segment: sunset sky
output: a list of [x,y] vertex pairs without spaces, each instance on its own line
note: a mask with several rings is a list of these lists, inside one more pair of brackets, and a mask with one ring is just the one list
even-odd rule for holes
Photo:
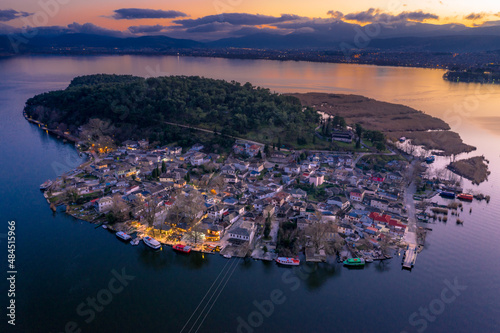
[[[269,31],[280,29],[285,33],[291,26],[283,26],[286,24],[302,22],[326,22],[336,20],[364,25],[377,21],[388,22],[405,21],[435,24],[458,23],[469,26],[500,25],[500,1],[496,0],[409,0],[405,1],[397,0],[370,1],[366,0],[347,1],[317,0],[177,0],[162,1],[158,0],[135,1],[127,0],[114,1],[90,0],[3,0],[0,6],[0,27],[4,32],[11,28],[50,26],[66,27],[74,23],[71,27],[80,29],[85,23],[91,23],[86,27],[118,30],[130,35],[151,34],[164,34],[186,38],[190,36],[202,36],[206,34],[223,37],[225,33],[256,31],[262,29]],[[224,13],[253,14],[246,16],[219,15]],[[255,14],[263,15],[256,18]]]

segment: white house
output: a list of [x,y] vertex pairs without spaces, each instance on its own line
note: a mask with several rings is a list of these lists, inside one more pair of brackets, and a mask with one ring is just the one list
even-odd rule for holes
[[236,226],[229,231],[229,238],[232,239],[247,241],[251,243],[254,237],[255,231],[255,225],[253,222],[245,221],[246,222],[242,222],[239,226]]
[[107,196],[107,197],[100,198],[96,203],[97,203],[97,208],[99,213],[101,213],[109,211],[112,207],[113,203],[113,199],[111,197]]
[[300,166],[299,166],[296,164],[290,164],[286,166],[285,165],[284,172],[288,174],[296,174],[300,173]]
[[360,202],[362,202],[364,197],[365,191],[363,190],[357,189],[355,189],[350,192],[350,200]]
[[328,199],[327,202],[330,205],[335,205],[341,208],[342,209],[346,209],[348,206],[349,208],[350,202],[346,199],[348,198],[336,196]]
[[389,202],[388,200],[382,199],[372,199],[370,202],[370,206],[377,208],[384,211],[388,210]]
[[324,181],[324,175],[322,174],[315,174],[309,177],[309,183],[312,184],[317,187],[318,186],[322,185]]
[[265,166],[261,163],[251,163],[248,168],[250,172],[251,171],[254,171],[259,172],[263,171],[264,167]]

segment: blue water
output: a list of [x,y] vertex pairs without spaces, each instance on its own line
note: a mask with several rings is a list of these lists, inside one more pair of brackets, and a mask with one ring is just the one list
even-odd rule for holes
[[[497,116],[495,107],[500,90],[482,90],[481,108],[454,129],[489,159],[492,172],[489,181],[476,188],[493,196],[490,203],[472,203],[473,210],[470,216],[467,203],[461,217],[465,222],[462,228],[453,222],[432,224],[433,231],[428,234],[426,248],[418,257],[416,267],[410,272],[401,270],[400,257],[381,264],[373,263],[361,270],[349,270],[338,265],[306,265],[299,271],[257,261],[228,260],[219,256],[192,254],[188,256],[179,255],[167,248],[155,254],[142,245],[135,247],[119,242],[112,233],[59,213],[53,215],[38,188],[39,184],[83,162],[71,144],[64,144],[24,120],[21,110],[27,98],[45,91],[64,88],[74,76],[101,72],[138,75],[169,74],[199,75],[264,85],[276,91],[346,91],[410,105],[438,117],[447,105],[461,102],[470,86],[453,85],[441,80],[442,72],[422,69],[388,68],[382,72],[376,67],[310,63],[196,58],[122,56],[118,57],[23,57],[0,60],[0,203],[1,233],[7,233],[7,221],[16,220],[16,327],[8,325],[5,313],[0,316],[0,332],[144,332],[149,331],[188,332],[499,332],[500,326],[499,213],[499,138],[495,131],[484,128],[476,118]],[[131,278],[115,293],[111,292],[110,284],[123,269]],[[8,286],[4,278],[0,284],[2,312],[6,311]],[[2,269],[6,272],[6,239],[0,238]],[[97,296],[107,304],[90,311],[88,300]],[[452,293],[444,280],[455,281],[466,288]],[[432,307],[428,318],[417,312]],[[443,289],[445,297],[456,297],[446,303],[441,300]],[[255,303],[265,306],[259,312]],[[465,181],[464,187],[474,188]]]

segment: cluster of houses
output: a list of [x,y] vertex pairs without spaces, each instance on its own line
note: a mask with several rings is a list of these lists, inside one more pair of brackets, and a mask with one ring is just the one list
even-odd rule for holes
[[[78,196],[96,197],[82,205],[103,215],[112,210],[117,195],[130,206],[130,218],[140,221],[144,220],[144,211],[147,207],[148,199],[154,197],[159,208],[155,217],[156,227],[168,223],[168,213],[180,195],[187,195],[196,190],[203,197],[204,205],[198,215],[199,221],[196,227],[200,231],[204,242],[217,242],[224,239],[233,245],[254,244],[262,237],[263,225],[268,218],[278,221],[293,221],[299,230],[304,230],[316,223],[334,223],[338,228],[338,233],[348,241],[355,242],[366,238],[376,246],[378,241],[388,237],[395,239],[402,237],[405,230],[405,209],[402,203],[405,170],[408,166],[406,162],[394,161],[389,172],[377,172],[363,171],[353,165],[355,158],[351,153],[321,153],[311,154],[301,161],[297,152],[277,153],[273,151],[265,159],[257,158],[263,147],[252,143],[237,141],[230,156],[224,159],[219,155],[206,152],[202,144],[197,144],[185,151],[180,147],[164,147],[149,149],[147,140],[123,142],[122,147],[101,156],[89,165],[74,171],[65,181],[65,187],[74,188]],[[323,189],[327,199],[319,202],[308,195],[310,189]],[[212,187],[214,177],[220,180],[217,190]],[[179,225],[178,229],[186,231],[190,227]],[[158,177],[150,178],[156,171]]]

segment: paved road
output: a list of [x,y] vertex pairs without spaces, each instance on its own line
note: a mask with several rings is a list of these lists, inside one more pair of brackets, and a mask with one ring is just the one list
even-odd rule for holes
[[[209,133],[214,133],[214,131],[213,130],[209,130],[202,128],[186,125],[176,124],[178,123],[167,122],[163,122],[166,124],[181,127],[185,128],[192,129]],[[228,135],[224,135],[227,137],[235,139],[242,140],[255,144],[262,145],[264,145],[264,143],[262,143],[246,139],[246,138],[237,137]],[[220,132],[215,132],[216,134],[221,135],[223,134]]]
[[[408,213],[408,227],[406,232],[404,236],[404,241],[410,244],[417,244],[416,233],[417,228],[415,215],[416,213],[414,201],[413,196],[416,192],[416,186],[413,180],[408,187],[405,192],[405,203]],[[420,162],[417,160],[415,160],[411,163],[409,171],[412,179],[415,179],[413,174],[415,169],[415,164]]]

